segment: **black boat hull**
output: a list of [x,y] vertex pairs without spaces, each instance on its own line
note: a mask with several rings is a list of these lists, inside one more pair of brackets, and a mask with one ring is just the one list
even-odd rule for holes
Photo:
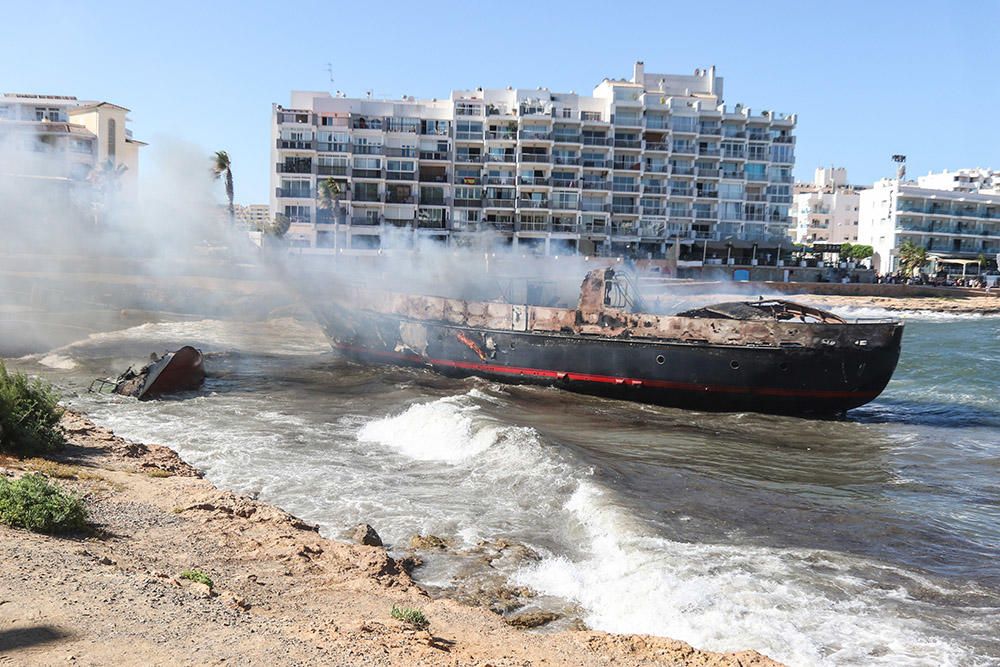
[[[899,358],[902,327],[897,325],[882,346],[826,347],[778,347],[699,344],[642,338],[588,336],[542,332],[481,329],[428,321],[415,322],[390,315],[352,311],[347,323],[333,312],[320,319],[333,346],[350,357],[363,362],[428,367],[440,373],[455,376],[476,376],[503,382],[551,385],[577,392],[645,403],[713,411],[749,411],[782,414],[835,415],[875,399],[888,384]],[[865,335],[865,327],[894,326],[884,324],[858,325],[859,335]],[[886,339],[885,331],[871,330],[874,338]]]

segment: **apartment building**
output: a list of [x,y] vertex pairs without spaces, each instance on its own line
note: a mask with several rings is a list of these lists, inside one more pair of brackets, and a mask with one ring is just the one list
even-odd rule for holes
[[853,243],[858,241],[860,188],[848,184],[846,168],[816,168],[813,183],[799,183],[794,186],[791,232],[796,243],[808,244],[817,243]]
[[[255,230],[259,231],[264,229],[271,223],[273,219],[270,212],[270,206],[267,204],[255,204],[245,205],[235,204],[234,209],[236,223],[249,230]],[[226,214],[228,217],[228,207],[226,207]]]
[[47,183],[64,190],[71,190],[91,179],[94,169],[109,162],[119,170],[115,186],[121,196],[131,198],[136,196],[139,165],[139,148],[147,144],[135,139],[127,126],[129,109],[108,102],[80,100],[72,96],[7,93],[0,96],[0,177],[13,183],[17,179],[29,179],[31,183]]
[[[873,263],[876,271],[893,272],[899,268],[898,249],[907,240],[926,249],[939,264],[947,264],[949,260],[973,260],[982,255],[992,262],[1000,251],[1000,193],[987,187],[974,191],[937,189],[897,179],[883,179],[860,193],[859,228],[859,242],[874,246],[875,252]],[[929,182],[940,183],[935,179]]]
[[920,187],[932,189],[971,193],[1000,193],[1000,171],[982,168],[972,168],[953,171],[946,170],[917,177],[917,183]]
[[[289,216],[291,244],[317,252],[412,247],[421,237],[460,247],[494,243],[541,254],[583,254],[662,258],[671,244],[781,239],[787,234],[791,198],[796,116],[723,105],[723,81],[712,68],[696,70],[692,75],[647,74],[639,61],[630,79],[604,79],[589,95],[550,92],[547,88],[454,90],[447,99],[380,100],[348,98],[321,92],[292,92],[290,107],[273,105],[271,211]],[[340,193],[334,202],[317,198],[318,183],[334,178]]]

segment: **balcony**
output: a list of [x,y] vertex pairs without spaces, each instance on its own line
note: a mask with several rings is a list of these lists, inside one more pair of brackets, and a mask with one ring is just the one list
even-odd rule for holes
[[280,188],[276,188],[276,197],[283,198],[298,198],[311,199],[315,197],[314,191],[312,189],[300,188]]
[[464,208],[481,208],[483,204],[482,199],[462,199],[456,198],[454,201],[454,206]]
[[353,168],[351,174],[352,178],[375,179],[380,179],[383,177],[383,173],[381,169],[369,169]]
[[687,154],[692,155],[696,154],[696,150],[695,146],[691,145],[678,144],[674,144],[672,150],[673,153],[680,154]]
[[574,222],[563,222],[555,220],[551,223],[551,231],[559,233],[573,233],[577,231],[577,224]]
[[634,215],[638,213],[637,205],[631,204],[613,204],[611,209],[613,214],[623,214]]
[[276,163],[276,173],[293,174],[312,174],[312,165],[311,160],[303,163]]
[[699,157],[711,157],[716,158],[721,156],[721,149],[718,147],[711,147],[699,146],[698,153]]
[[317,166],[317,174],[321,176],[347,176],[347,166],[333,165],[321,165],[323,164]]
[[521,209],[545,209],[549,208],[549,199],[532,199],[522,198],[517,200],[517,207]]
[[512,152],[506,152],[502,153],[490,153],[486,155],[485,162],[490,163],[502,163],[513,164],[516,160],[516,155]]
[[722,159],[737,159],[742,160],[746,159],[746,152],[743,150],[723,149],[722,154]]
[[775,183],[789,184],[793,183],[793,176],[790,174],[772,174],[770,178],[770,182]]
[[718,197],[718,190],[700,189],[696,191],[696,197],[702,198],[717,199]]
[[483,156],[480,154],[474,154],[458,153],[455,158],[455,162],[460,163],[470,163],[468,164],[483,163]]
[[513,130],[506,131],[498,130],[486,132],[486,140],[493,141],[516,141],[517,137],[517,132]]
[[612,191],[617,192],[635,193],[639,192],[639,185],[635,183],[614,182],[612,186]]
[[583,189],[588,190],[596,190],[611,191],[611,183],[607,181],[597,181],[584,179],[581,183]]
[[687,220],[692,219],[692,213],[691,209],[687,208],[679,207],[671,207],[669,210],[669,216],[671,220],[682,219]]
[[385,224],[393,227],[400,228],[409,228],[413,225],[413,218],[396,218],[384,217],[383,220]]
[[611,228],[612,226],[611,234],[615,236],[619,236],[634,237],[638,236],[638,226],[636,222],[632,221],[633,222],[612,222]]
[[648,238],[661,238],[665,236],[666,227],[665,223],[660,222],[640,220],[638,230],[640,236]]
[[545,221],[529,220],[519,221],[517,225],[518,231],[539,232],[544,232],[549,231],[550,224]]
[[576,179],[552,179],[552,187],[557,188],[569,188],[574,189],[579,187],[579,181]]
[[422,183],[447,183],[447,174],[427,174],[421,173],[419,176],[419,181]]
[[587,212],[601,212],[606,213],[611,210],[611,205],[603,202],[592,202],[584,200],[580,204],[580,210]]
[[399,181],[413,181],[417,180],[417,175],[415,171],[386,171],[386,180]]
[[[520,185],[535,186],[548,186],[550,182],[548,178],[539,176],[526,176],[522,175],[519,180]],[[492,184],[492,180],[488,179],[488,183]]]
[[552,133],[548,131],[534,131],[523,129],[518,132],[518,138],[522,141],[552,141]]
[[547,163],[551,162],[551,156],[547,154],[525,153],[520,153],[520,162],[537,163]]
[[485,201],[485,206],[489,208],[515,208],[515,198],[487,198]]
[[779,144],[790,144],[794,143],[794,136],[777,136],[772,139],[773,142]]
[[697,167],[696,170],[696,176],[703,178],[719,178],[722,170],[715,168],[709,168]]
[[769,132],[766,130],[758,128],[749,128],[747,132],[747,138],[751,141],[755,141],[764,142],[769,141],[770,137]]
[[740,171],[722,170],[721,174],[721,178],[727,179],[744,180],[745,176],[744,172]]
[[582,134],[576,133],[566,134],[568,133],[554,133],[553,138],[556,143],[563,143],[582,144]]
[[665,217],[667,214],[667,209],[664,207],[656,207],[642,206],[641,209],[642,214],[652,216]]
[[749,181],[762,182],[768,182],[768,177],[766,173],[752,173],[748,172],[746,175],[746,179]]
[[398,194],[394,193],[390,190],[386,195],[386,203],[399,204],[416,204],[416,198],[410,194]]
[[443,220],[417,220],[417,227],[420,229],[433,229],[442,230],[447,228],[447,221]]
[[580,164],[581,160],[579,156],[554,155],[553,160],[554,164],[559,165],[576,166]]
[[483,141],[484,137],[484,132],[455,131],[455,139],[462,141]]
[[350,225],[371,226],[376,226],[382,224],[382,216],[356,216],[358,215],[350,217]]
[[714,136],[721,136],[722,131],[720,126],[702,126],[700,129],[700,134]]
[[351,147],[349,143],[325,142],[317,142],[317,150],[321,152],[328,152],[351,153]]
[[507,186],[514,187],[517,183],[516,177],[512,175],[508,176],[501,176],[491,175],[486,177],[485,182],[489,185]]
[[591,168],[606,169],[610,168],[611,164],[610,160],[603,159],[599,160],[589,159],[584,159],[582,162],[582,166],[585,168]]
[[582,138],[582,143],[586,146],[609,146],[613,145],[613,139],[609,138],[610,137],[590,136],[584,134]]
[[577,210],[580,206],[579,200],[574,199],[562,199],[558,198],[551,201],[551,208],[555,210]]
[[695,172],[694,167],[690,166],[680,165],[671,165],[671,169],[670,174],[677,176],[694,176]]
[[613,144],[615,148],[634,149],[640,149],[642,145],[642,141],[639,139],[623,139],[615,138]]
[[428,195],[430,196],[420,195],[419,205],[423,206],[448,206],[450,202],[449,199],[441,195]]
[[296,140],[278,139],[275,146],[279,149],[300,150],[314,150],[315,144],[313,140]]
[[355,189],[352,199],[353,203],[382,203],[382,195],[376,192],[366,192]]
[[668,193],[668,189],[666,186],[656,185],[648,185],[644,184],[642,190],[643,194],[658,195],[665,195]]
[[648,129],[670,130],[669,119],[662,119],[650,117],[646,117],[645,126]]
[[404,147],[386,147],[384,150],[386,156],[393,157],[409,157],[414,158],[419,154],[416,148]]
[[353,145],[353,153],[359,155],[383,155],[383,146],[371,144],[356,144]]
[[669,152],[671,146],[667,143],[661,142],[646,142],[645,147],[645,151],[658,152]]
[[464,176],[456,174],[453,178],[453,183],[457,185],[480,185],[483,181],[482,176]]
[[607,223],[603,221],[586,221],[581,223],[580,230],[582,234],[601,235],[605,235],[607,231]]
[[694,215],[695,219],[702,220],[715,220],[718,218],[718,214],[716,210],[694,209]]
[[419,160],[426,160],[445,161],[449,160],[449,153],[446,151],[419,151]]
[[630,160],[615,160],[613,164],[613,169],[617,170],[636,171],[640,170],[641,164],[638,160],[628,159]]
[[672,187],[669,192],[670,196],[675,197],[694,197],[694,188],[678,188]]
[[660,174],[665,175],[670,173],[670,165],[665,163],[662,164],[648,163],[648,161],[644,168],[644,171],[651,174]]

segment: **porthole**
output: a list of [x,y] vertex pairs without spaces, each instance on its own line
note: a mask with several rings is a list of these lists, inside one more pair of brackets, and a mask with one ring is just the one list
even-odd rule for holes
[[509,344],[510,349],[514,350],[516,346],[516,342],[513,340],[511,340]]
[[779,370],[786,372],[789,370],[789,366],[787,362],[780,362],[778,366]]
[[732,360],[730,363],[730,367],[734,370],[738,370],[740,367],[740,363],[736,360]]
[[656,360],[657,364],[658,364],[662,365],[665,361],[665,357],[662,355],[657,355]]

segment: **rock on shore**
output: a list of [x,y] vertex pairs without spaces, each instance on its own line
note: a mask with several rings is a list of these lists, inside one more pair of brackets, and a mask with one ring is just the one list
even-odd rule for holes
[[[40,470],[85,499],[94,528],[83,535],[59,538],[0,527],[0,664],[223,664],[454,665],[720,665],[761,666],[778,664],[756,652],[712,653],[670,639],[579,631],[533,633],[510,627],[495,613],[444,599],[431,599],[381,546],[342,543],[322,538],[315,527],[273,506],[215,488],[167,447],[129,442],[71,412],[63,420],[71,444],[57,462],[0,458],[0,475]],[[418,632],[389,614],[393,606],[421,609],[431,624],[427,632]],[[372,544],[379,537],[370,526],[361,526],[355,539]],[[210,578],[211,584],[180,577],[186,570],[197,570]],[[546,621],[535,614],[517,625],[530,626]]]

